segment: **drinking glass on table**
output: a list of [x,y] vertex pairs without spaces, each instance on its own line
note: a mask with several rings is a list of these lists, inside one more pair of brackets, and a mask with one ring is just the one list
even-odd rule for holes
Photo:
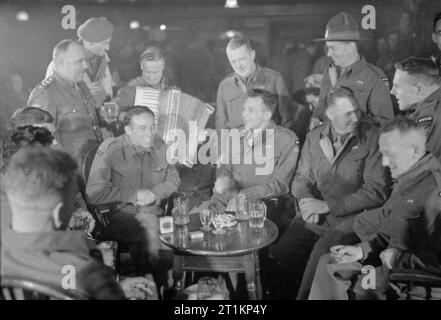
[[254,201],[250,202],[249,207],[249,226],[252,228],[263,228],[265,219],[266,219],[267,208],[264,202],[259,200]]
[[201,210],[200,214],[200,220],[203,226],[201,228],[202,231],[209,231],[211,230],[209,226],[211,224],[213,215],[213,211],[210,209],[209,208]]
[[212,223],[215,228],[216,229],[212,231],[214,234],[219,235],[225,233],[225,230],[223,230],[224,219],[224,213],[221,211],[216,211],[213,215],[212,219]]
[[246,198],[241,196],[237,196],[233,199],[235,199],[236,213],[236,218],[239,220],[245,220],[249,218],[248,211],[248,202]]

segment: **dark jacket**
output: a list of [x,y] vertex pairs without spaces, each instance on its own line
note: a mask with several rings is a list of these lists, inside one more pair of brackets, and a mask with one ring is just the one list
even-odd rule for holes
[[390,198],[381,209],[386,211],[386,218],[374,238],[359,245],[363,248],[364,259],[378,256],[384,250],[388,248],[394,248],[398,250],[393,265],[393,269],[418,269],[441,274],[441,163],[430,153],[421,159],[405,174],[397,179]]
[[339,153],[335,156],[330,138],[331,124],[329,123],[313,129],[307,136],[301,152],[298,168],[292,184],[292,193],[298,200],[309,197],[325,200],[330,210],[327,220],[330,225],[337,223],[346,218],[351,217],[364,210],[381,206],[389,194],[389,180],[387,172],[381,163],[381,155],[378,148],[378,134],[376,128],[362,122],[357,129],[347,137]]

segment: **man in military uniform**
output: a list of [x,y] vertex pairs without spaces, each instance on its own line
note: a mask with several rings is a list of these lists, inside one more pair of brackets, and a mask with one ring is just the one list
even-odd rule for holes
[[[396,96],[400,110],[405,112],[412,111],[408,118],[416,122],[418,126],[425,129],[426,133],[426,149],[439,159],[441,159],[441,82],[438,73],[438,68],[432,60],[427,58],[419,58],[413,57],[396,64],[396,70],[391,93]],[[383,215],[374,215],[369,212],[365,212],[358,215],[354,222],[354,229],[363,229],[366,234],[362,240],[367,239],[379,229],[386,217]],[[363,234],[360,230],[359,234]]]
[[[240,146],[231,146],[236,152],[228,150],[221,150],[222,163],[216,175],[232,177],[240,189],[238,195],[250,200],[265,199],[287,195],[297,162],[299,143],[297,136],[291,131],[275,124],[271,119],[277,105],[277,95],[259,89],[249,90],[244,106],[242,114],[244,125],[240,131]],[[255,156],[259,152],[266,155],[266,162],[262,164],[256,159],[249,163],[245,161],[250,154]],[[276,224],[281,224],[280,218],[276,209],[268,213],[269,218],[275,220]],[[235,153],[240,152],[240,163],[235,163],[230,159],[224,156],[228,153],[234,157]]]
[[351,15],[345,12],[340,12],[329,21],[326,28],[325,38],[315,40],[318,41],[326,41],[327,49],[327,54],[332,60],[332,62],[325,71],[323,80],[321,85],[319,106],[313,117],[323,121],[327,120],[325,114],[326,107],[325,102],[326,95],[331,88],[338,85],[348,87],[352,89],[364,115],[371,118],[376,123],[381,124],[388,120],[393,119],[394,115],[392,103],[389,91],[389,86],[388,79],[382,70],[366,61],[364,57],[359,54],[357,42],[364,39],[360,37],[357,23]]
[[55,137],[60,147],[74,157],[81,166],[84,157],[89,149],[99,143],[102,138],[96,108],[96,103],[91,94],[86,84],[82,81],[86,67],[86,54],[82,45],[73,40],[64,40],[55,46],[53,51],[54,71],[50,77],[42,81],[31,93],[27,105],[41,108],[49,112],[55,120]]
[[[87,56],[86,62],[87,66],[82,79],[87,85],[99,108],[106,99],[113,97],[113,90],[114,84],[108,64],[110,60],[107,52],[109,49],[114,28],[112,23],[106,17],[95,17],[89,19],[78,27],[77,34],[79,38],[79,42],[83,45]],[[46,78],[52,75],[54,67],[53,61],[47,67]]]
[[274,252],[276,259],[294,283],[304,275],[297,297],[303,299],[307,298],[317,264],[321,256],[327,252],[331,246],[342,242],[351,242],[357,240],[351,226],[355,215],[364,210],[381,206],[389,194],[388,176],[385,169],[381,165],[381,158],[378,148],[378,136],[376,127],[359,121],[359,105],[352,91],[348,88],[336,87],[329,91],[327,98],[328,107],[326,113],[331,122],[316,128],[309,133],[303,146],[298,168],[292,184],[291,191],[298,201],[300,211],[294,221],[276,245]]
[[[131,209],[127,210],[120,210],[110,213],[110,230],[109,237],[127,242],[135,242],[141,245],[141,252],[147,251],[150,255],[157,256],[160,246],[158,217],[161,213],[158,207],[160,201],[168,197],[177,190],[180,180],[178,173],[175,167],[166,161],[167,146],[162,140],[155,138],[153,112],[147,108],[141,107],[136,107],[128,110],[123,119],[125,134],[118,137],[106,139],[99,147],[92,165],[86,189],[90,202],[94,204],[103,204],[119,202],[132,204]],[[144,237],[140,239],[133,239],[134,230],[139,230],[141,227],[144,231]],[[141,256],[132,254],[140,266],[145,265],[145,253]],[[140,209],[134,208],[135,204]]]
[[295,114],[294,106],[291,101],[287,88],[280,73],[270,69],[261,67],[254,62],[255,56],[255,52],[251,46],[250,41],[243,37],[235,37],[230,40],[227,46],[226,51],[229,61],[234,71],[221,81],[218,88],[217,99],[216,120],[216,129],[231,128],[235,128],[243,124],[241,115],[243,111],[244,103],[247,96],[247,91],[251,89],[263,89],[277,95],[278,99],[278,105],[274,114],[274,119],[276,123],[286,128],[292,129],[292,115]]
[[415,121],[426,130],[427,136],[427,150],[439,159],[441,159],[441,82],[439,71],[435,63],[430,59],[413,57],[396,64],[396,70],[392,89],[391,93],[396,96],[400,110],[405,111],[409,110],[413,111],[408,117]]
[[[362,242],[354,246],[339,245],[331,248],[331,254],[323,255],[318,266],[309,299],[348,299],[348,289],[356,299],[386,299],[386,291],[393,291],[388,285],[388,273],[390,269],[416,269],[441,275],[441,250],[439,221],[441,217],[441,163],[430,153],[426,152],[426,138],[424,130],[409,119],[399,118],[384,126],[380,135],[379,144],[383,165],[389,167],[395,182],[391,196],[382,207],[366,212],[367,215],[385,217],[379,229],[373,231],[368,225],[359,225],[354,228]],[[375,287],[371,289],[362,288],[360,284],[366,273],[361,274],[361,268],[366,265],[375,266]],[[351,278],[358,273],[357,282],[354,287]]]
[[120,107],[134,106],[136,87],[150,87],[159,90],[161,93],[169,88],[169,84],[168,79],[164,77],[163,73],[165,66],[165,58],[159,49],[155,47],[148,47],[140,56],[140,65],[142,72],[141,76],[138,77],[129,81],[128,84],[121,89],[118,94],[117,100]]

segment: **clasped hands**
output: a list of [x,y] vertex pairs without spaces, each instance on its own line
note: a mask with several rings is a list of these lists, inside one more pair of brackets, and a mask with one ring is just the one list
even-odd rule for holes
[[[358,261],[363,258],[363,252],[362,248],[357,246],[343,245],[337,245],[330,248],[331,255],[337,263],[350,263]],[[390,269],[394,268],[393,267],[398,249],[392,248],[388,248],[380,253],[380,258],[383,265]]]
[[118,281],[125,295],[129,299],[141,299],[145,300],[149,296],[154,296],[155,294],[154,290],[155,286],[154,282],[143,277],[129,277]]

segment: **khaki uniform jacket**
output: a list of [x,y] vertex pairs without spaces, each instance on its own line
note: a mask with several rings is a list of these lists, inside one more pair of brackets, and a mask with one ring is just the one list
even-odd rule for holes
[[386,170],[382,165],[381,156],[378,146],[378,134],[376,128],[369,124],[361,123],[357,129],[347,137],[340,151],[335,156],[330,136],[331,124],[329,123],[318,127],[311,131],[307,136],[303,146],[299,163],[292,185],[292,193],[299,201],[303,198],[313,198],[325,200],[331,212],[327,216],[327,221],[331,226],[347,218],[351,218],[361,211],[381,206],[389,195],[389,178]]
[[[338,77],[335,85],[348,87],[353,90],[354,94],[360,105],[361,109],[365,115],[373,119],[376,123],[381,124],[394,118],[394,115],[388,79],[382,70],[366,61],[363,56],[359,61],[350,66],[347,71]],[[323,121],[327,120],[325,113],[326,108],[325,101],[326,96],[332,86],[331,77],[332,71],[336,69],[330,64],[323,74],[324,75],[320,90],[320,96],[319,105],[314,115],[316,117]]]
[[97,117],[96,104],[84,82],[79,82],[76,87],[70,82],[64,79],[54,71],[54,75],[44,80],[34,88],[28,100],[28,105],[41,108],[49,112],[55,120],[55,125],[56,129],[55,134],[58,143],[64,151],[68,152],[75,158],[81,160],[90,148],[97,144],[101,133],[98,126],[99,120]]
[[414,107],[415,111],[410,115],[410,118],[416,121],[418,125],[422,127],[426,130],[427,134],[427,143],[426,141],[427,150],[431,152],[435,156],[439,159],[441,159],[441,88],[433,93],[422,102]]
[[170,165],[166,160],[167,145],[161,140],[157,139],[149,150],[144,151],[142,155],[138,155],[127,134],[118,137],[106,139],[100,146],[93,161],[86,189],[87,194],[91,203],[96,204],[100,204],[114,202],[120,202],[136,204],[137,190],[142,189],[149,189],[156,197],[156,204],[176,191],[179,185],[180,181],[179,175],[174,165]]
[[[83,81],[86,83],[96,82],[97,81],[101,81],[104,90],[93,96],[95,100],[98,107],[102,105],[108,96],[113,97],[113,88],[115,85],[114,81],[113,81],[109,66],[108,64],[110,59],[106,52],[101,62],[101,66],[100,66],[97,74],[93,77],[89,76],[88,72],[84,73]],[[45,78],[48,78],[53,75],[54,71],[54,64],[52,60],[47,68]]]
[[279,72],[266,68],[261,67],[256,64],[256,71],[247,78],[245,82],[235,73],[231,73],[222,80],[219,85],[217,95],[217,103],[215,121],[216,129],[235,128],[243,125],[242,115],[244,103],[246,99],[248,89],[264,89],[278,95],[278,109],[274,116],[275,122],[286,128],[292,128],[292,115],[296,113],[295,106],[290,100],[290,96],[282,77]]
[[[240,138],[241,143],[240,148],[240,162],[237,164],[225,164],[221,165],[218,171],[218,175],[224,174],[233,177],[237,182],[243,194],[249,199],[254,200],[264,198],[278,197],[289,193],[289,187],[293,176],[297,161],[299,150],[299,142],[297,136],[291,131],[285,128],[278,126],[272,121],[266,129],[272,129],[274,133],[268,132],[268,136],[263,135],[254,139],[251,149],[245,150],[244,146],[245,140],[244,135]],[[253,150],[257,150],[260,154],[267,155],[267,160],[264,164],[259,164],[254,161],[248,164],[244,160],[244,153],[249,152],[257,152]],[[269,162],[273,162],[273,169],[268,173],[256,171],[266,168],[271,169]],[[225,156],[221,153],[221,157]]]
[[381,226],[374,237],[369,241],[363,242],[359,245],[363,248],[364,259],[378,255],[387,248],[394,248],[400,250],[395,258],[393,268],[404,269],[418,269],[441,274],[441,230],[439,222],[441,221],[441,163],[430,153],[421,159],[405,174],[398,178],[393,188],[393,193],[383,207],[371,212],[372,217],[379,214],[385,217]]

